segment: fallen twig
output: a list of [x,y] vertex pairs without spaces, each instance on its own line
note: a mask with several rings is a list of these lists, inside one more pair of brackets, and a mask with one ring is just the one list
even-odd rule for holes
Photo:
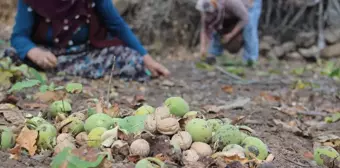
[[294,161],[287,158],[283,157],[284,159],[299,166],[304,167],[310,167],[310,165],[307,165]]
[[298,111],[297,114],[307,115],[312,116],[325,116],[323,117],[327,116],[328,116],[328,115],[321,112],[317,112],[313,111],[309,112],[302,111]]
[[241,81],[244,81],[244,79],[242,79],[242,78],[238,76],[233,74],[226,71],[221,67],[220,66],[216,66],[216,69],[222,73],[233,79]]
[[250,125],[262,125],[266,123],[257,120],[253,120],[247,119],[243,122],[243,124]]
[[292,83],[290,82],[286,82],[279,80],[274,81],[262,80],[258,81],[260,80],[248,80],[244,81],[244,80],[242,81],[226,81],[224,82],[232,84],[245,85],[271,85],[269,86],[276,85],[289,85]]
[[226,110],[238,108],[242,108],[243,107],[251,101],[251,99],[249,98],[239,98],[237,99],[226,103],[226,105],[220,106],[218,107],[219,111],[222,110]]
[[109,104],[110,95],[111,87],[111,83],[112,79],[115,66],[116,60],[116,56],[114,56],[114,58],[112,68],[110,74],[109,83],[107,91],[107,103]]

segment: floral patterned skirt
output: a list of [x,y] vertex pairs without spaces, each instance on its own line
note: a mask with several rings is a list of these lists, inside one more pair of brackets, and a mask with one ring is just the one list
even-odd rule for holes
[[[50,50],[53,54],[57,56],[58,63],[56,68],[48,71],[57,72],[63,72],[68,75],[79,76],[87,78],[96,79],[103,77],[105,75],[110,75],[112,70],[112,66],[114,65],[113,76],[118,77],[129,80],[145,81],[150,79],[149,71],[144,67],[143,58],[138,52],[128,47],[122,46],[114,46],[101,49],[97,49],[87,45],[80,45],[65,49],[61,49],[45,48]],[[18,57],[19,58],[14,49],[10,48],[5,51],[5,56],[10,56],[14,60],[18,61]],[[36,68],[38,68],[28,60],[22,62],[25,63]]]

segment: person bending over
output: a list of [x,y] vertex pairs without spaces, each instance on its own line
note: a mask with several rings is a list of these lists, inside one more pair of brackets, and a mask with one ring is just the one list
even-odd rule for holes
[[[259,53],[258,26],[258,21],[260,16],[261,10],[262,0],[198,0],[195,8],[201,12],[201,20],[202,24],[201,33],[201,51],[200,49],[201,56],[205,56],[207,52],[206,62],[210,64],[215,64],[217,56],[221,56],[223,53],[223,44],[226,44],[233,40],[239,33],[242,33],[244,43],[244,47],[245,51],[243,57],[244,62],[246,62],[251,65],[257,61]],[[231,30],[226,30],[230,25],[234,23],[229,21],[235,21],[235,25]],[[208,52],[207,49],[208,44],[209,45]]]

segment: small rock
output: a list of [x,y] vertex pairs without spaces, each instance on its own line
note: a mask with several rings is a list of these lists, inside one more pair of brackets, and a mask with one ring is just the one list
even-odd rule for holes
[[169,80],[164,80],[162,83],[163,87],[164,86],[172,87],[175,86],[175,83]]
[[316,57],[317,54],[319,49],[318,48],[318,47],[314,45],[314,46],[311,47],[306,49],[307,48],[302,48],[298,49],[298,51],[303,57],[307,58]]
[[265,41],[261,41],[259,46],[260,52],[266,52],[270,51],[271,47],[271,44]]
[[339,37],[337,36],[333,30],[328,29],[327,28],[324,32],[325,39],[328,44],[333,44],[337,42]]
[[207,75],[209,77],[215,77],[216,76],[216,72],[208,72]]
[[293,42],[284,42],[286,43],[282,44],[282,47],[285,54],[293,51],[296,49],[296,44]]
[[282,57],[284,55],[284,51],[282,47],[280,46],[275,46],[268,54],[269,57],[274,58]]
[[274,36],[263,36],[262,39],[263,42],[267,42],[270,46],[277,45],[280,43],[272,37]]
[[316,33],[314,32],[303,32],[298,34],[297,35],[295,41],[297,46],[305,48],[309,48],[310,47],[314,44],[316,43]]
[[325,58],[329,58],[336,57],[340,56],[340,43],[335,44],[330,46],[328,46],[321,51],[321,57]]
[[331,29],[327,29],[324,31],[325,39],[328,44],[332,44],[336,43],[340,41],[340,28],[329,28]]
[[288,53],[286,56],[287,59],[290,60],[299,60],[303,59],[303,58],[299,52],[290,52],[292,53]]
[[112,0],[119,13],[122,14],[127,10],[130,4],[131,3],[127,0]]

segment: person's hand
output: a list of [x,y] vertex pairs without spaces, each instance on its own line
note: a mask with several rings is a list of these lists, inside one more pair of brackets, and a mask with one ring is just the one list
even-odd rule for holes
[[170,71],[162,65],[154,60],[153,59],[150,55],[145,55],[143,59],[144,59],[144,63],[147,69],[148,68],[151,72],[153,77],[154,76],[159,76],[159,75],[167,77],[170,75]]
[[43,69],[48,69],[55,68],[57,65],[57,60],[56,56],[49,51],[44,50],[40,48],[33,48],[28,52],[27,57],[34,63],[38,66]]
[[223,36],[222,42],[225,44],[229,43],[232,38],[231,34],[227,34]]

